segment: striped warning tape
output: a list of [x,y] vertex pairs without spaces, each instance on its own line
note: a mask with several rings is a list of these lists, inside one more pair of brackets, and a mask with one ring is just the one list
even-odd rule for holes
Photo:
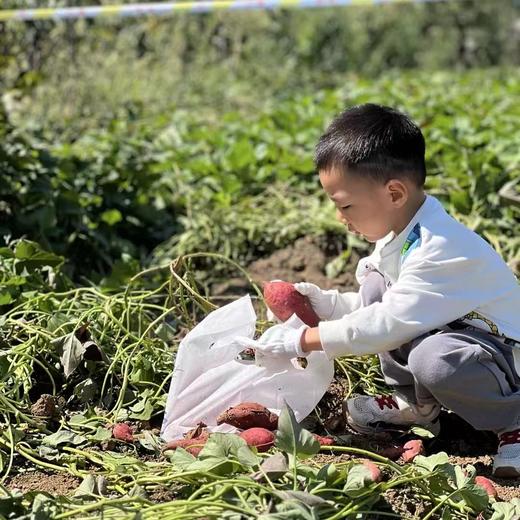
[[22,21],[48,19],[60,19],[93,18],[103,16],[114,16],[133,17],[145,15],[167,15],[179,11],[200,13],[218,10],[246,10],[273,9],[281,7],[310,8],[341,6],[411,3],[421,3],[440,2],[446,0],[202,0],[200,1],[187,1],[156,3],[142,3],[122,5],[93,6],[60,8],[46,8],[7,10],[0,10],[0,22],[12,20]]

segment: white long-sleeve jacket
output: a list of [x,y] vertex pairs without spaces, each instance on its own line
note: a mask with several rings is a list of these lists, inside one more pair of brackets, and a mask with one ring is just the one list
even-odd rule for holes
[[[520,287],[512,271],[496,251],[483,239],[447,214],[438,200],[429,195],[405,229],[397,236],[393,233],[378,241],[372,254],[360,260],[355,274],[360,285],[369,272],[376,270],[383,275],[387,288],[381,301],[362,308],[359,293],[352,292],[340,294],[330,320],[319,322],[319,333],[323,349],[330,359],[340,356],[372,354],[392,350],[429,331],[442,327],[455,320],[459,320],[497,335],[520,341]],[[515,347],[515,361],[520,362],[520,343]]]

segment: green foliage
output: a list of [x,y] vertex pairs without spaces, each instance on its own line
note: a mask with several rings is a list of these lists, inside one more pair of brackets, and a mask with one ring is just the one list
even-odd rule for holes
[[307,458],[315,454],[319,451],[319,442],[314,438],[310,432],[300,427],[291,408],[286,403],[280,414],[276,439],[276,446],[290,454],[295,458]]
[[[324,465],[311,458],[320,448],[314,437],[297,422],[293,412],[287,405],[280,416],[275,448],[262,455],[251,450],[241,438],[232,434],[213,434],[197,458],[181,449],[161,457],[162,443],[148,422],[164,413],[166,385],[172,370],[172,344],[176,346],[187,329],[191,328],[202,298],[191,284],[186,262],[177,262],[172,279],[165,279],[164,269],[148,270],[135,277],[125,291],[105,291],[92,287],[37,292],[30,300],[20,294],[14,306],[3,313],[0,331],[0,366],[3,375],[0,384],[0,463],[7,477],[16,459],[49,471],[66,472],[84,480],[71,496],[52,496],[34,491],[23,495],[0,490],[0,512],[7,518],[66,518],[73,515],[83,518],[123,518],[169,516],[188,518],[212,515],[219,518],[259,517],[276,519],[280,518],[339,519],[368,514],[393,514],[385,499],[385,492],[404,487],[421,498],[431,515],[442,512],[444,518],[473,518],[482,511],[486,518],[511,518],[516,505],[492,507],[484,490],[475,485],[475,469],[449,465],[446,453],[416,458],[415,463],[401,466],[370,452],[346,446],[321,448],[372,459],[386,471],[384,482],[372,482],[365,467],[353,460]],[[32,414],[30,406],[35,397],[48,392],[64,399],[58,421]],[[141,425],[134,443],[124,443],[124,449],[110,435],[110,425],[127,419]],[[47,257],[52,264],[56,259],[30,243],[22,242],[25,261]],[[158,501],[151,496],[165,485],[175,493],[175,500]],[[172,334],[164,336],[164,325],[169,326]]]
[[[291,99],[295,93],[339,84],[348,72],[376,78],[392,69],[430,70],[519,65],[520,52],[518,30],[519,4],[514,0],[458,0],[446,2],[310,9],[236,12],[228,11],[196,15],[179,13],[168,17],[115,18],[56,22],[50,20],[1,24],[0,83],[10,106],[25,123],[44,122],[44,128],[55,128],[76,138],[85,130],[118,117],[132,118],[144,108],[147,114],[163,114],[172,106],[189,108],[195,111],[216,113],[244,107],[255,110],[279,94]],[[32,0],[4,0],[2,7],[32,7],[41,4]],[[89,5],[91,0],[56,0],[53,5]],[[98,0],[98,4],[110,4],[113,0]]]
[[410,75],[390,74],[374,82],[351,78],[341,89],[327,90],[282,101],[255,114],[228,113],[219,118],[182,111],[137,121],[113,120],[107,129],[90,130],[73,142],[48,141],[19,129],[4,116],[0,146],[0,236],[26,237],[67,258],[66,271],[76,279],[84,274],[97,281],[112,270],[112,277],[104,282],[117,288],[134,275],[148,256],[161,264],[181,254],[203,251],[217,252],[243,264],[289,244],[302,235],[336,234],[346,242],[343,229],[334,219],[332,205],[326,201],[313,170],[312,156],[315,143],[327,123],[346,106],[371,101],[397,106],[415,118],[423,129],[427,142],[428,189],[458,218],[489,241],[507,261],[515,262],[519,249],[518,207],[505,205],[498,193],[502,186],[515,178],[520,162],[518,131],[520,77],[517,71],[508,71],[507,81],[499,71],[480,71],[466,74],[428,73]]

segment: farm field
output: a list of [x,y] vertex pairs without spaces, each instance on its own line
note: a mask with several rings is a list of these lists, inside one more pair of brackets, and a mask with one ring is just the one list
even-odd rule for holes
[[[353,270],[369,246],[350,235],[334,219],[334,209],[320,191],[312,160],[314,143],[329,120],[346,106],[371,101],[401,107],[421,125],[427,142],[428,192],[439,198],[451,214],[486,238],[520,276],[520,71],[512,69],[491,69],[470,72],[389,74],[372,81],[349,76],[339,88],[318,90],[314,95],[298,95],[252,112],[194,113],[179,110],[140,119],[116,118],[71,140],[18,127],[6,113],[0,113],[0,301],[0,518],[53,519],[122,518],[330,519],[351,518],[514,519],[520,515],[520,489],[516,480],[493,479],[499,496],[491,497],[474,479],[489,476],[497,438],[486,432],[478,432],[451,414],[442,414],[442,432],[437,438],[422,429],[367,437],[347,429],[340,414],[342,398],[355,392],[386,392],[375,358],[343,358],[336,361],[334,382],[312,414],[299,425],[288,408],[281,416],[274,449],[259,454],[233,435],[214,434],[197,457],[183,450],[166,450],[159,434],[178,343],[207,313],[249,292],[259,316],[258,333],[268,326],[261,294],[262,280],[312,281],[324,288],[355,289]],[[426,452],[405,463],[399,448],[413,439],[421,439]],[[334,446],[320,446],[310,432],[333,437]],[[127,423],[132,431],[118,440],[113,425]],[[372,461],[382,473],[378,477],[364,460]]]

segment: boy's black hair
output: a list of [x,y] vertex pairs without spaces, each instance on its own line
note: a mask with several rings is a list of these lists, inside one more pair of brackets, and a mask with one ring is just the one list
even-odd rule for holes
[[420,129],[409,117],[393,108],[374,104],[364,104],[347,109],[334,119],[320,139],[316,147],[315,164],[318,171],[328,171],[332,168],[369,177],[384,183],[393,178],[407,177],[415,181],[420,188],[424,185],[426,173],[425,160],[425,141]]

